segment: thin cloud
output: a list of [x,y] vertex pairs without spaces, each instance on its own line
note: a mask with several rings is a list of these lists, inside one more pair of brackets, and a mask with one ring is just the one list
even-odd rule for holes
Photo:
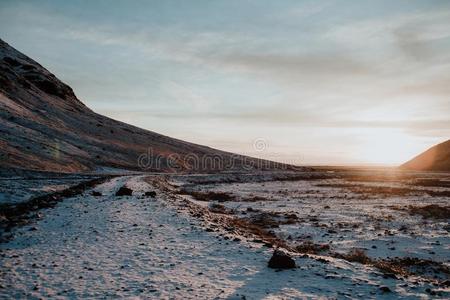
[[357,76],[367,74],[373,72],[370,68],[362,63],[343,55],[334,53],[321,55],[307,53],[298,55],[264,54],[246,54],[234,53],[216,57],[220,62],[226,65],[249,71],[262,72],[277,75],[282,75],[285,77],[293,77],[296,79],[307,77],[325,76],[329,77],[339,74],[342,76]]
[[[217,133],[217,140],[224,138],[226,130],[235,126],[253,132],[280,132],[289,127],[293,132],[316,132],[314,143],[329,145],[332,138],[344,148],[348,143],[339,142],[342,131],[351,133],[351,140],[358,141],[364,134],[356,129],[387,129],[394,129],[416,137],[449,135],[450,127],[446,117],[450,112],[450,94],[448,70],[450,65],[450,10],[436,2],[419,6],[427,9],[414,9],[415,4],[392,5],[394,12],[385,7],[374,13],[360,8],[372,6],[367,1],[348,11],[332,1],[295,3],[291,6],[272,3],[270,8],[257,5],[259,10],[245,2],[239,4],[243,9],[236,18],[232,11],[223,11],[220,22],[211,17],[210,7],[193,7],[197,14],[205,13],[205,18],[190,19],[169,10],[154,20],[135,17],[138,5],[124,5],[131,10],[124,14],[134,21],[125,23],[111,19],[102,11],[90,11],[90,18],[59,9],[49,9],[64,3],[44,5],[13,1],[0,4],[0,26],[9,36],[12,46],[18,40],[17,46],[28,45],[27,54],[55,67],[54,72],[68,81],[89,105],[119,119],[126,119],[148,128],[159,126],[158,131],[175,126],[177,132],[185,129],[187,139],[195,138],[205,127]],[[187,119],[191,127],[180,129],[179,123],[185,125]],[[72,54],[81,51],[76,64]],[[236,138],[246,139],[240,129]],[[72,66],[70,72],[62,66]],[[282,137],[293,143],[290,137]]]

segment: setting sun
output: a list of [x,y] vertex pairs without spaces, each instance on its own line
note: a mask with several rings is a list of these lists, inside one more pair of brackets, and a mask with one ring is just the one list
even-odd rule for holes
[[106,1],[0,0],[0,299],[339,299],[450,299],[449,267],[450,255],[450,0],[257,0],[164,0]]
[[395,166],[401,164],[414,156],[424,150],[423,145],[420,144],[416,138],[397,129],[378,128],[376,129],[364,129],[365,137],[361,145],[359,159],[370,164],[389,165]]

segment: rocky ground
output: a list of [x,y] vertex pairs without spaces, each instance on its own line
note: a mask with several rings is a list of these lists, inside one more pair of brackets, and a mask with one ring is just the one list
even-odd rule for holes
[[[347,184],[383,186],[387,181],[361,181],[361,173],[355,178],[337,171],[297,176],[283,174],[259,175],[191,175],[187,176],[149,175],[119,176],[99,185],[85,190],[82,194],[64,199],[52,208],[41,209],[23,225],[11,228],[9,241],[0,244],[1,266],[0,298],[7,298],[88,298],[128,297],[155,298],[267,299],[290,298],[449,298],[447,265],[449,260],[448,237],[448,217],[428,218],[425,211],[410,209],[409,205],[422,207],[427,203],[447,207],[449,198],[443,192],[437,196],[425,196],[425,190],[445,192],[447,187],[430,187],[434,181],[421,182],[426,186],[413,186],[413,194],[391,189],[389,195],[381,195],[387,191],[361,192]],[[293,262],[296,268],[282,269],[278,259],[272,258],[275,248],[280,248],[288,257],[288,267]],[[116,196],[122,186],[131,189],[132,196]],[[392,261],[396,258],[413,257],[421,259],[420,263],[400,261]],[[417,178],[402,178],[403,183],[390,181],[389,185],[404,185]],[[406,223],[406,234],[399,228]],[[422,197],[426,203],[413,197]],[[390,226],[392,233],[384,232]],[[382,265],[379,259],[387,260]]]

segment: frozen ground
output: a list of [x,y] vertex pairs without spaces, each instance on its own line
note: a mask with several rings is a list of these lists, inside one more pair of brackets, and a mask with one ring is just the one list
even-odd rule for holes
[[[354,248],[365,249],[371,257],[379,257],[383,258],[401,256],[410,256],[444,262],[450,262],[450,239],[449,232],[450,228],[448,219],[424,219],[419,216],[409,214],[406,208],[410,205],[421,206],[431,204],[446,206],[450,204],[450,197],[434,197],[422,194],[400,196],[396,195],[387,196],[360,194],[338,187],[339,183],[345,183],[345,179],[324,179],[311,181],[282,181],[214,184],[210,185],[198,185],[193,188],[194,191],[224,193],[236,196],[236,200],[220,203],[235,211],[236,215],[246,218],[252,215],[248,210],[254,210],[254,214],[261,212],[295,213],[299,219],[293,224],[281,225],[273,229],[280,237],[298,242],[308,241],[331,244],[332,248],[340,252],[346,252]],[[434,188],[441,191],[445,189],[449,192],[450,188]],[[399,184],[388,183],[389,186],[399,186]],[[386,186],[385,182],[375,186]],[[358,183],[362,185],[369,183]]]
[[95,178],[91,176],[56,176],[52,178],[36,177],[38,178],[27,178],[18,176],[16,177],[0,177],[0,204],[15,204],[27,201],[32,197],[48,194],[54,192],[63,190],[71,186],[74,186],[80,183],[80,182]]
[[[240,236],[240,241],[231,239],[220,231],[212,232],[205,230],[210,225],[204,219],[192,217],[188,212],[185,201],[186,197],[145,181],[143,176],[125,176],[114,179],[95,188],[102,196],[94,198],[88,190],[81,196],[66,199],[53,208],[41,211],[41,217],[30,224],[13,230],[14,239],[0,246],[1,253],[0,298],[108,298],[113,297],[168,298],[248,299],[349,298],[414,298],[449,297],[445,290],[416,277],[394,279],[385,276],[375,268],[327,256],[301,255],[293,253],[299,268],[293,270],[279,271],[266,268],[273,249]],[[307,200],[288,206],[299,200],[301,192],[295,198],[291,189],[298,189],[305,184],[317,184],[311,181],[280,182],[202,185],[201,188],[225,190],[229,189],[235,193],[262,193],[275,196],[280,188],[289,192],[281,197],[284,201],[242,202],[238,209],[243,209],[245,205],[271,210],[276,208],[293,210],[295,206],[305,206],[304,214],[309,214],[311,209],[316,209],[320,219],[326,199]],[[355,204],[349,204],[346,208],[347,214],[339,211],[344,206],[332,207],[339,202],[327,203],[332,209],[323,214],[325,223],[337,218],[336,222],[341,222],[348,217],[350,222],[355,222],[365,208],[358,208],[353,215]],[[282,236],[309,233],[312,239],[319,238],[320,234],[314,234],[316,227],[305,222],[283,226],[276,230]],[[440,233],[441,248],[435,247],[439,257],[448,261],[448,240]],[[124,184],[133,189],[133,196],[115,197],[114,192]],[[145,191],[157,191],[156,198],[142,196]],[[176,177],[172,182],[182,185],[182,178]],[[388,287],[392,292],[383,292],[380,287]],[[240,205],[236,202],[225,202],[226,205]],[[354,233],[353,239],[357,239],[359,233]],[[433,297],[430,291],[437,292]]]

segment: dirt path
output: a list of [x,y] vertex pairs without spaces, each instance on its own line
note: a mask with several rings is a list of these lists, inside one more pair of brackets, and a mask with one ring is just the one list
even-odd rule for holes
[[[1,279],[0,298],[35,298],[50,297],[73,298],[90,297],[101,298],[137,296],[143,298],[233,298],[240,299],[244,296],[248,299],[273,298],[295,298],[312,296],[373,298],[383,296],[387,298],[429,296],[412,291],[413,287],[404,282],[383,277],[373,269],[339,260],[319,261],[308,258],[296,258],[298,269],[279,272],[267,268],[267,262],[270,257],[272,250],[254,243],[224,240],[217,233],[205,231],[202,223],[182,212],[182,204],[167,200],[162,192],[143,181],[143,177],[116,177],[94,189],[102,193],[102,197],[93,197],[89,190],[80,196],[66,199],[53,208],[42,210],[43,217],[32,224],[16,229],[14,240],[0,245],[1,255]],[[115,191],[125,184],[133,189],[133,196],[115,197]],[[142,197],[143,192],[156,189],[157,198]],[[380,286],[388,286],[393,293],[381,293]]]

